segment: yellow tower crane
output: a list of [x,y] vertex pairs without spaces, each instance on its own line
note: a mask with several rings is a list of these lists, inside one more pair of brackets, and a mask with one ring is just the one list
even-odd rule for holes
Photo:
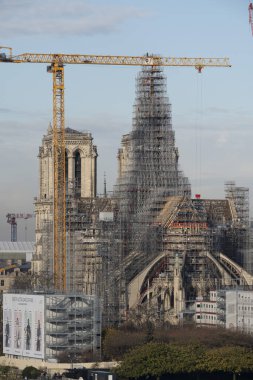
[[47,71],[53,74],[53,152],[54,174],[54,198],[53,205],[54,209],[53,222],[53,237],[54,245],[53,249],[54,265],[54,285],[57,290],[65,291],[67,287],[66,278],[66,193],[65,168],[65,143],[64,102],[64,65],[73,64],[121,65],[134,66],[174,66],[195,67],[200,73],[204,67],[230,67],[229,58],[184,58],[149,56],[117,56],[70,54],[48,54],[26,53],[17,55],[13,55],[11,47],[0,47],[0,63],[45,63],[50,64]]

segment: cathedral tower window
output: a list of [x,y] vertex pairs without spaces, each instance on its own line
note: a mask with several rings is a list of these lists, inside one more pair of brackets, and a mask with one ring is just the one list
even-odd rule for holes
[[68,185],[68,154],[66,150],[65,152],[65,174],[66,188]]
[[75,154],[74,159],[75,157],[75,183],[76,193],[79,194],[80,194],[81,190],[81,158],[80,153],[78,150]]

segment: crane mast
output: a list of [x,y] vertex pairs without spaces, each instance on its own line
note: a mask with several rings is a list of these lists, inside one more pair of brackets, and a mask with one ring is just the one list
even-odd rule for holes
[[53,226],[54,272],[54,286],[58,289],[65,290],[66,288],[66,237],[66,190],[65,167],[65,137],[64,86],[64,69],[62,64],[54,63],[47,67],[47,71],[53,74],[53,156],[54,178],[53,216]]
[[13,213],[8,213],[6,216],[7,220],[7,224],[8,222],[11,226],[11,242],[17,242],[17,223],[16,219],[24,219],[26,220],[33,217],[33,214],[25,213],[17,213],[19,214]]
[[[64,110],[64,65],[71,64],[86,64],[109,65],[144,66],[168,66],[195,67],[199,73],[206,67],[230,67],[229,58],[191,58],[185,57],[179,58],[175,57],[145,56],[126,56],[67,54],[48,54],[26,53],[18,55],[13,55],[11,47],[0,47],[0,63],[49,63],[48,72],[52,73],[53,77],[53,157],[54,177],[53,224],[54,228],[53,235],[54,246],[53,250],[54,264],[54,285],[57,290],[63,291],[67,289],[66,272],[66,199],[65,160],[65,133]],[[7,49],[8,54],[4,53]]]

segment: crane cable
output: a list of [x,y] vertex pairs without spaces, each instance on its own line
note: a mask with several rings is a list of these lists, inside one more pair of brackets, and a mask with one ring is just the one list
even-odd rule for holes
[[196,78],[196,83],[195,106],[195,176],[194,174],[195,180],[195,186],[196,194],[201,194],[202,190],[202,178],[203,172],[202,174],[203,161],[202,163],[203,157],[202,150],[203,130],[204,113],[203,98],[203,75],[196,73],[197,77]]

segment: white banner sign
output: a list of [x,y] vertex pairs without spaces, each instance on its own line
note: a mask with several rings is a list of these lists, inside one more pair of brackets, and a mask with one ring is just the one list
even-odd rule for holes
[[10,294],[3,294],[3,353],[38,358],[44,358],[44,296],[38,295]]

